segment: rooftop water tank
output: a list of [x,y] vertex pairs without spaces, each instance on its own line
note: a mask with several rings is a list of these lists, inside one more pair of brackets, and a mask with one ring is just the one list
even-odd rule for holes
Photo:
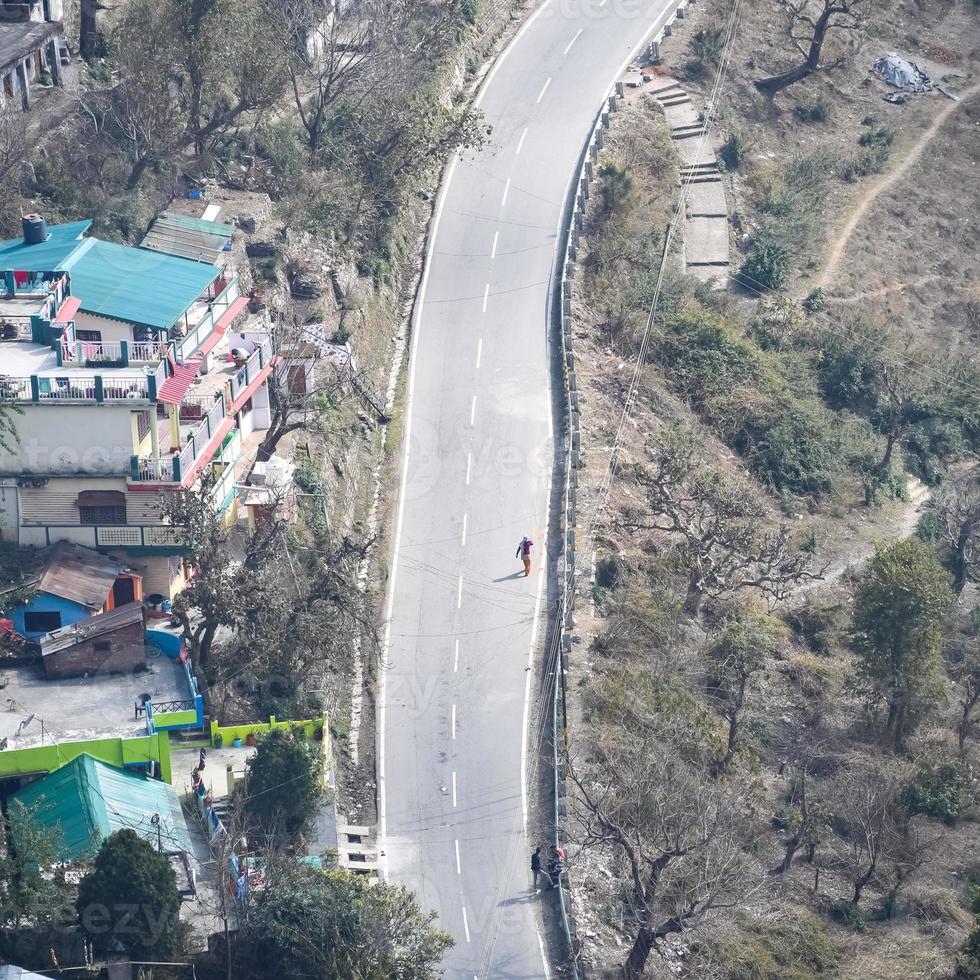
[[46,221],[41,215],[35,213],[22,216],[22,226],[24,242],[28,245],[32,245],[39,244],[47,240],[48,235]]

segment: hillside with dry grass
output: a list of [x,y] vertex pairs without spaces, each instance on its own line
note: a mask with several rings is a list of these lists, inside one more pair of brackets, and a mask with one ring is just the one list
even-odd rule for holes
[[[576,598],[576,639],[570,656],[569,861],[582,961],[596,974],[789,980],[977,976],[976,956],[963,947],[975,926],[974,895],[980,878],[975,736],[980,620],[975,580],[980,494],[974,463],[980,443],[980,366],[977,361],[975,178],[977,8],[969,3],[879,5],[854,33],[827,48],[844,62],[767,98],[752,83],[793,63],[778,7],[767,0],[746,2],[710,136],[724,161],[735,281],[724,291],[681,276],[673,247],[661,291],[655,286],[666,230],[680,193],[676,156],[655,99],[642,92],[613,117],[578,254],[583,272],[572,310],[582,427],[578,540],[591,551],[592,570]],[[723,60],[720,37],[728,6],[713,1],[694,7],[662,49],[667,71],[705,98]],[[894,107],[868,69],[876,57],[897,49],[963,100],[933,91]],[[647,357],[632,380],[655,296]],[[611,466],[616,475],[608,498],[600,495]]]

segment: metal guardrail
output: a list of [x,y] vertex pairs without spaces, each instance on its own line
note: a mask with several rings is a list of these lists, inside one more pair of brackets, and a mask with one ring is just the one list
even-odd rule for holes
[[[559,279],[558,311],[568,431],[562,507],[560,516],[562,549],[560,559],[561,591],[557,608],[555,670],[557,678],[552,701],[552,738],[554,778],[554,814],[555,844],[561,843],[565,799],[567,791],[559,747],[564,745],[567,737],[566,680],[566,655],[571,646],[576,580],[577,487],[581,440],[579,401],[570,319],[578,240],[589,198],[594,165],[603,146],[605,129],[609,127],[609,113],[618,109],[618,99],[614,89],[601,105],[583,151],[574,193],[566,203],[566,213],[562,231],[564,251]],[[587,974],[578,959],[579,943],[574,919],[563,888],[559,888],[560,913],[573,975],[577,980],[585,980]],[[668,11],[669,15],[657,31],[655,23],[635,51],[634,60],[645,48],[652,58],[657,52],[660,39],[671,33],[673,22],[693,0],[683,0]],[[563,715],[559,729],[559,709]]]

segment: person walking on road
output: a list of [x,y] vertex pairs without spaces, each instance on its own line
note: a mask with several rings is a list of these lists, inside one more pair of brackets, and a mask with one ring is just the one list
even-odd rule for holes
[[541,850],[540,845],[533,853],[531,859],[531,868],[533,876],[533,886],[537,895],[542,890],[538,887],[538,877],[540,876],[547,879],[550,887],[554,887],[554,882],[550,875],[542,869]]
[[523,562],[525,577],[529,576],[531,571],[531,550],[533,546],[533,542],[526,534],[519,543],[515,557],[521,558]]

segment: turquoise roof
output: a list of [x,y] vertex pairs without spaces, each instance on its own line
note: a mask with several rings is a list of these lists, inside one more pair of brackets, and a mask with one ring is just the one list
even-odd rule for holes
[[71,275],[71,294],[79,299],[83,311],[102,316],[166,330],[178,320],[221,271],[217,267],[152,251],[88,238],[64,265]]
[[157,828],[150,822],[154,814],[160,814],[163,850],[192,850],[178,796],[170,785],[143,775],[114,767],[83,754],[64,766],[13,794],[11,800],[20,801],[42,825],[60,829],[63,860],[82,859],[94,856],[103,840],[118,829],[129,828],[157,846]]
[[10,269],[46,272],[62,269],[65,262],[71,254],[81,243],[81,237],[93,223],[89,219],[48,227],[49,236],[45,242],[26,246],[22,237],[0,242],[0,269]]
[[215,266],[150,250],[81,237],[91,224],[90,220],[50,226],[48,240],[34,245],[25,245],[21,238],[0,242],[0,268],[30,271],[70,271],[72,293],[80,302],[82,312],[164,330],[176,323],[221,271]]

